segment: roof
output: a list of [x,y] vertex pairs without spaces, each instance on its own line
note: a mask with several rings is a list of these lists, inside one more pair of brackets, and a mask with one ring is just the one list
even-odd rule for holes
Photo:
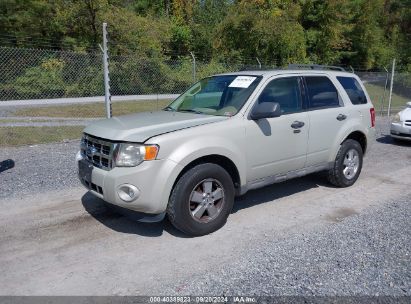
[[228,73],[218,74],[216,75],[240,75],[257,76],[270,77],[275,75],[286,74],[298,74],[302,75],[307,74],[313,75],[311,74],[318,74],[325,75],[323,74],[338,76],[352,76],[356,74],[352,74],[354,73],[344,71],[328,70],[316,70],[298,69],[294,70],[286,69],[279,69],[275,70],[267,70],[241,71]]

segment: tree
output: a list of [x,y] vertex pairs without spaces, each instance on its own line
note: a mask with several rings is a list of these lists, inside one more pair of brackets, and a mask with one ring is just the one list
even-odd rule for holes
[[[295,12],[299,7],[290,1],[287,6],[281,6],[274,4],[270,1],[257,1],[253,2],[243,1],[238,5],[231,8],[227,16],[218,27],[214,44],[217,53],[224,58],[235,59],[244,59],[255,63],[256,56],[266,64],[273,64],[284,65],[288,63],[305,61],[305,41],[303,29],[297,20]],[[259,2],[263,3],[262,7]]]
[[[385,66],[391,61],[395,53],[394,47],[390,42],[389,38],[384,30],[383,24],[384,8],[385,0],[362,0],[355,11],[356,13],[353,20],[354,26],[351,34],[352,40],[352,48],[355,52],[351,60],[353,64],[365,69],[369,69],[375,66]],[[395,30],[392,34],[392,38],[395,34]]]
[[306,40],[308,57],[310,62],[324,64],[336,64],[344,62],[346,58],[351,55],[351,42],[348,34],[352,28],[351,21],[352,17],[349,3],[353,1],[345,0],[305,0],[301,2],[302,11],[301,18],[301,23],[304,29]]

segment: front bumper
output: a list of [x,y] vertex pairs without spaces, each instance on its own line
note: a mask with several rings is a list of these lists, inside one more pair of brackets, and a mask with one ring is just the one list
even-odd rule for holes
[[390,133],[392,137],[405,140],[410,140],[411,142],[411,126],[407,126],[404,122],[400,123],[391,123]]
[[[111,204],[139,212],[151,214],[160,214],[165,211],[168,203],[168,199],[175,181],[181,169],[178,164],[170,160],[156,160],[152,161],[146,161],[135,167],[116,167],[108,171],[95,167],[92,168],[89,179],[92,181],[85,180],[79,175],[81,183],[93,194]],[[125,184],[132,185],[138,189],[138,195],[136,199],[130,202],[126,202],[120,198],[118,189]],[[82,159],[77,157],[78,166]]]

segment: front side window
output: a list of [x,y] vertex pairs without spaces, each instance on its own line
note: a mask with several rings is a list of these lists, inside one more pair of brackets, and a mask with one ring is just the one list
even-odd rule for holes
[[361,86],[357,80],[355,78],[351,77],[342,77],[338,76],[337,79],[343,87],[345,90],[351,101],[353,105],[366,104],[367,104],[367,99],[363,90]]
[[224,75],[222,76],[215,76],[203,79],[199,81],[169,105],[165,110],[183,112],[191,112],[201,114],[224,116],[233,116],[240,110],[261,80],[261,76],[235,75]]
[[307,88],[308,98],[308,105],[309,109],[316,109],[325,108],[336,107],[340,106],[339,98],[337,90],[331,81],[328,77],[320,76],[306,76],[305,80]]
[[285,78],[279,78],[272,81],[265,87],[258,98],[258,103],[269,102],[275,102],[280,104],[282,114],[286,114],[298,112],[302,110],[302,101],[298,77],[287,77]]

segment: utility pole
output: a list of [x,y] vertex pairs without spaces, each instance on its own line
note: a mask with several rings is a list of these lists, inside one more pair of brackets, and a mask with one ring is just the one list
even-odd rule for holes
[[387,112],[388,117],[390,117],[391,111],[392,96],[393,86],[394,77],[395,69],[395,57],[393,60],[392,67],[391,77],[390,90],[389,97],[388,110],[388,114]]
[[104,77],[105,99],[106,111],[106,117],[109,118],[112,116],[111,93],[110,95],[110,85],[109,70],[108,63],[109,55],[108,57],[107,36],[107,23],[103,23],[103,45],[102,49],[103,53],[103,57]]

